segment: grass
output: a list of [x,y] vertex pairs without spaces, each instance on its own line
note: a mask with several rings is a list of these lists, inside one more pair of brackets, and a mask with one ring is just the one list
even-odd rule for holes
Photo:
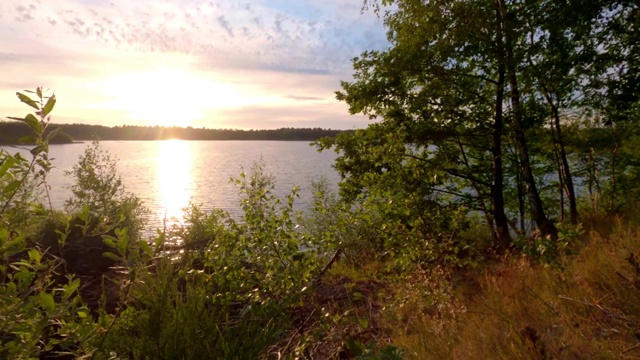
[[427,306],[416,296],[417,290],[406,290],[407,296],[414,296],[414,301],[405,304],[406,309],[395,309],[387,325],[397,329],[392,337],[393,343],[404,349],[407,357],[413,359],[488,359],[536,359],[569,358],[635,359],[640,357],[640,267],[637,262],[640,254],[640,237],[638,227],[618,221],[608,233],[597,232],[598,225],[586,228],[592,228],[578,252],[563,259],[559,269],[531,263],[525,258],[509,258],[471,274],[440,277],[439,289],[417,277],[413,281],[421,291],[432,289],[431,297],[438,296],[438,300]]

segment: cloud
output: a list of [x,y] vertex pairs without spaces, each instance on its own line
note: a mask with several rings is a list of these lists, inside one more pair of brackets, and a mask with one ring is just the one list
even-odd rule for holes
[[21,5],[16,6],[15,9],[17,13],[15,20],[19,22],[27,22],[34,19],[32,15],[32,13],[35,9],[35,5],[31,4],[27,6]]
[[290,95],[285,97],[287,98],[299,101],[323,101],[327,100],[325,98],[309,96],[298,96]]
[[[285,99],[290,103],[277,105],[283,115],[288,108],[299,113],[294,104],[308,105],[314,102],[335,102],[333,93],[339,86],[339,80],[350,77],[352,71],[350,59],[365,50],[387,47],[381,20],[371,13],[361,14],[359,3],[348,0],[305,0],[295,1],[273,0],[236,1],[218,0],[65,0],[51,1],[27,0],[1,0],[0,9],[0,70],[4,75],[0,82],[0,92],[13,94],[15,85],[32,81],[55,87],[60,95],[64,91],[79,104],[101,101],[95,96],[87,93],[87,84],[90,80],[112,76],[119,72],[144,71],[149,68],[179,66],[204,74],[215,74],[221,83],[254,88],[259,92]],[[335,122],[337,118],[349,119],[344,105],[337,104],[337,111],[329,116],[319,109],[299,116],[300,121]],[[294,121],[294,117],[278,116],[275,122]],[[272,106],[260,110],[276,115]],[[82,117],[78,109],[68,116]],[[243,111],[235,110],[228,113],[242,116]]]
[[[320,68],[334,72],[362,50],[379,47],[384,38],[379,20],[370,14],[366,16],[361,15],[358,7],[335,0],[306,2],[302,5],[265,1],[257,1],[251,4],[232,3],[225,1],[131,1],[115,0],[111,5],[75,0],[65,0],[37,7],[33,3],[24,5],[16,2],[16,16],[25,21],[32,19],[39,23],[39,29],[52,31],[54,36],[59,37],[70,33],[98,45],[109,45],[119,49],[134,49],[150,51],[177,51],[211,57],[218,54],[209,50],[222,48],[224,52],[236,54],[236,57],[248,57],[257,63],[273,66],[299,68],[302,63],[307,68]],[[65,24],[65,30],[52,30],[53,24]],[[378,34],[377,39],[371,34]],[[66,30],[67,34],[59,33]]]
[[227,31],[228,35],[232,38],[234,37],[233,30],[229,23],[225,18],[223,15],[222,15],[217,18],[219,24]]

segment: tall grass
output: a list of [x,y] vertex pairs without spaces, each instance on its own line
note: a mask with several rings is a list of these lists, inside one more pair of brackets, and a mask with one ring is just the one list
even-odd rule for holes
[[420,359],[495,359],[605,358],[610,359],[637,359],[640,355],[640,267],[637,262],[640,246],[638,227],[618,222],[610,234],[603,235],[593,230],[587,238],[587,242],[578,254],[565,258],[562,267],[554,268],[531,264],[527,259],[510,259],[482,271],[463,281],[453,279],[455,296],[446,304],[439,304],[441,308],[454,309],[455,301],[465,305],[448,314],[438,311],[430,314],[424,312],[410,320],[405,328],[395,334],[394,341],[405,349],[409,358]]

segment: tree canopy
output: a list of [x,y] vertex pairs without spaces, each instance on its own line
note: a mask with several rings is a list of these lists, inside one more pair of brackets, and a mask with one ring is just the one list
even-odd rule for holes
[[575,224],[579,218],[574,176],[581,159],[593,153],[593,145],[588,142],[569,147],[565,132],[570,131],[594,131],[614,138],[613,144],[599,153],[599,160],[609,171],[605,180],[612,211],[615,206],[616,182],[630,172],[617,163],[621,144],[630,141],[628,129],[624,136],[618,129],[635,127],[638,119],[638,45],[638,4],[630,1],[600,1],[418,0],[386,1],[379,3],[366,2],[382,14],[391,46],[383,51],[366,51],[353,60],[354,81],[343,81],[336,98],[347,103],[352,114],[364,113],[374,121],[368,128],[322,141],[321,148],[334,146],[341,154],[335,167],[343,174],[342,192],[352,198],[410,198],[403,211],[414,225],[419,218],[425,232],[434,232],[434,225],[425,220],[444,207],[482,216],[493,234],[495,247],[503,249],[512,246],[513,235],[537,229],[541,235],[554,241],[558,239],[557,222],[563,219],[567,207],[570,221]]

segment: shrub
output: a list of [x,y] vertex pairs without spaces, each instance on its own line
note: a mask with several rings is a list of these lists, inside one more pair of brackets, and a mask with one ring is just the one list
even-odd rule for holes
[[80,281],[72,276],[56,281],[54,274],[62,262],[49,254],[47,250],[27,241],[32,220],[54,215],[35,202],[31,194],[30,184],[43,185],[47,193],[46,176],[51,167],[48,157],[48,142],[57,132],[49,132],[45,135],[49,122],[49,116],[56,102],[55,96],[46,96],[41,88],[37,88],[33,98],[22,93],[16,93],[20,101],[35,109],[35,113],[27,115],[23,118],[11,118],[24,123],[32,130],[34,137],[23,140],[36,144],[30,151],[32,157],[30,162],[17,154],[11,155],[0,149],[0,346],[0,358],[24,358],[79,355],[91,351],[86,345],[96,329],[78,295]]

